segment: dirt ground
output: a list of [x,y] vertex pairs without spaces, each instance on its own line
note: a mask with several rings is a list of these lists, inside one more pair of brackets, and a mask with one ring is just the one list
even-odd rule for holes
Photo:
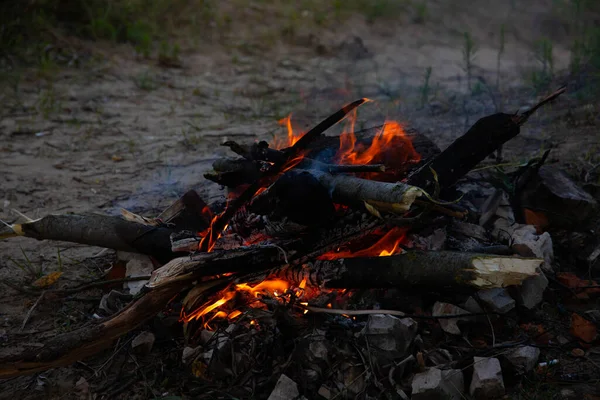
[[[569,23],[553,7],[553,1],[462,1],[427,1],[427,16],[422,21],[412,12],[370,23],[359,14],[336,27],[297,33],[292,43],[278,42],[268,48],[242,46],[231,48],[213,43],[180,53],[181,68],[160,67],[154,58],[142,59],[127,45],[85,42],[93,51],[105,56],[80,68],[62,68],[47,75],[24,69],[20,84],[5,87],[0,104],[0,219],[12,224],[18,217],[14,209],[33,219],[52,213],[102,212],[117,215],[122,207],[151,217],[187,190],[194,188],[209,202],[223,196],[223,190],[201,177],[213,160],[227,152],[218,145],[229,138],[248,142],[286,133],[277,121],[291,113],[294,126],[304,130],[347,102],[363,96],[375,100],[359,110],[359,125],[369,127],[393,119],[423,132],[444,148],[480,117],[498,111],[512,112],[532,104],[540,96],[528,76],[543,67],[533,48],[542,37],[551,41],[556,86],[570,82],[565,73],[571,60]],[[599,105],[572,92],[531,119],[505,150],[505,162],[524,161],[552,145],[551,162],[558,162],[576,172],[596,162],[600,139],[596,126],[600,110]],[[139,380],[119,392],[118,363],[110,361],[116,348],[72,366],[1,382],[0,398],[88,398],[74,385],[83,375],[99,398],[151,398],[178,394],[178,385],[156,380],[142,382],[143,371],[125,377]],[[15,264],[30,263],[48,273],[59,269],[58,250],[64,273],[58,284],[75,284],[98,277],[110,264],[110,253],[92,259],[102,248],[18,238],[0,241],[0,279],[28,282],[32,279]],[[36,297],[2,286],[0,292],[0,344],[14,334],[33,343],[40,340],[36,332],[62,331],[91,319],[100,295],[38,305],[22,330],[21,325]],[[469,84],[464,59],[464,32],[470,32],[477,46]],[[177,364],[181,349],[165,338],[168,355],[152,356],[164,369]],[[504,52],[499,56],[501,25],[506,31]],[[427,85],[424,80],[429,66],[431,74]],[[300,13],[309,19],[310,9]],[[174,379],[167,373],[162,379]]]

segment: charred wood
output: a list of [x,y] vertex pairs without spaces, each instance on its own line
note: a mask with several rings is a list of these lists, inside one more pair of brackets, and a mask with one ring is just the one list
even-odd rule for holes
[[[259,161],[253,161],[242,158],[236,159],[227,158],[216,160],[213,164],[213,172],[204,173],[205,178],[221,185],[229,187],[235,187],[254,182],[269,165],[267,162]],[[313,169],[334,174],[341,173],[368,173],[385,172],[385,166],[380,164],[366,165],[341,165],[324,163],[314,160],[308,158],[304,158],[298,163],[297,168],[308,169]]]
[[[565,91],[564,86],[545,98],[528,111],[522,114],[508,114],[500,113],[484,117],[479,120],[462,136],[457,139],[446,149],[442,153],[423,165],[409,177],[408,183],[428,191],[434,191],[436,186],[443,188],[449,188],[478,164],[498,149],[506,142],[519,134],[521,125],[540,107],[556,98]],[[438,175],[436,179],[432,170]]]
[[0,237],[23,236],[41,240],[52,240],[65,241],[151,255],[163,262],[167,261],[178,255],[171,252],[170,237],[174,230],[164,226],[150,226],[126,220],[120,217],[95,214],[76,215],[71,213],[63,215],[51,215],[35,220],[3,228]]

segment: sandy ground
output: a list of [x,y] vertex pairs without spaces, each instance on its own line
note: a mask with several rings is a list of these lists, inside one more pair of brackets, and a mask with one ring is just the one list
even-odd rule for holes
[[[299,32],[294,45],[277,44],[268,49],[232,49],[213,44],[181,53],[182,68],[162,68],[155,61],[137,58],[129,46],[91,43],[109,57],[80,69],[61,69],[46,80],[29,71],[17,90],[4,90],[0,104],[0,219],[12,223],[17,217],[13,208],[34,219],[50,213],[87,212],[118,213],[121,207],[151,216],[188,189],[195,188],[208,202],[224,194],[219,187],[207,183],[202,176],[213,160],[227,152],[218,145],[227,139],[250,141],[286,132],[276,121],[292,112],[296,127],[306,128],[348,101],[363,96],[376,100],[359,111],[359,125],[367,127],[393,118],[428,135],[443,148],[481,116],[501,110],[511,112],[528,105],[538,98],[526,76],[528,70],[541,68],[532,51],[535,41],[545,36],[552,40],[555,71],[566,69],[570,56],[566,23],[550,8],[552,1],[481,1],[428,1],[428,16],[423,23],[414,22],[414,15],[368,24],[360,15],[335,28],[318,32]],[[509,160],[525,159],[551,143],[558,147],[552,155],[563,162],[579,160],[599,142],[593,128],[582,122],[573,136],[564,115],[584,109],[597,114],[598,110],[567,96],[558,104],[539,113],[510,145],[506,153]],[[48,272],[57,270],[57,246],[61,251],[66,283],[88,279],[107,267],[104,259],[79,263],[101,249],[69,244],[39,242],[28,239],[0,240],[0,278],[27,279],[10,259],[24,262],[24,256]],[[17,331],[33,299],[3,287],[0,291],[0,337]],[[27,325],[29,330],[52,328],[52,315],[63,323],[73,304],[38,306]],[[480,82],[481,94],[468,92],[463,57],[463,32],[469,30],[477,44],[472,82]],[[52,371],[46,377],[66,376],[63,383],[49,383],[57,397],[70,392],[79,372]],[[30,378],[19,378],[0,397],[41,386]],[[424,105],[421,101],[426,68],[431,67],[430,92]],[[505,52],[498,63],[500,25],[506,24]]]

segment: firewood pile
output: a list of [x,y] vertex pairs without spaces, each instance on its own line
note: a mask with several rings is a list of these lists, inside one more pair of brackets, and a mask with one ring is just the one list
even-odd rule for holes
[[[117,290],[104,295],[101,305],[105,318],[47,340],[41,347],[27,348],[0,359],[0,378],[29,374],[77,362],[106,348],[169,306],[179,312],[185,343],[181,359],[193,375],[207,383],[203,398],[383,398],[463,398],[465,392],[477,398],[491,398],[505,394],[504,374],[530,371],[538,366],[539,350],[523,335],[517,337],[521,311],[533,312],[542,300],[553,268],[553,243],[545,225],[559,221],[563,226],[591,219],[598,210],[595,200],[561,173],[543,165],[549,152],[506,175],[507,186],[489,178],[491,169],[480,164],[519,133],[519,129],[536,110],[565,92],[562,87],[522,114],[496,114],[482,118],[443,152],[427,137],[388,120],[383,126],[354,132],[357,110],[367,99],[351,102],[304,134],[294,134],[289,120],[289,135],[285,144],[224,142],[236,156],[217,160],[204,177],[229,189],[226,201],[207,205],[194,190],[187,193],[156,217],[143,217],[124,210],[120,218],[101,215],[52,215],[2,228],[0,237],[18,236],[83,243],[117,250],[129,265],[143,263],[151,277],[140,285],[126,284],[135,297],[119,308]],[[593,264],[600,256],[599,243],[587,240],[587,260]],[[348,125],[340,136],[324,136],[325,131],[339,122]],[[540,213],[535,210],[571,209],[576,205],[578,213]],[[153,339],[147,332],[135,345],[152,347]],[[504,348],[502,362],[492,356]]]

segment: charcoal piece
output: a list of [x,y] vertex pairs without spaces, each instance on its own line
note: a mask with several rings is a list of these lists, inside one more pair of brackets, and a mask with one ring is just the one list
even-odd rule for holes
[[316,226],[325,224],[333,219],[335,212],[335,208],[328,190],[313,175],[306,171],[300,170],[292,170],[285,173],[273,186],[274,193],[277,200],[277,205],[272,215],[273,218],[282,217],[287,217],[290,221],[307,226]]

